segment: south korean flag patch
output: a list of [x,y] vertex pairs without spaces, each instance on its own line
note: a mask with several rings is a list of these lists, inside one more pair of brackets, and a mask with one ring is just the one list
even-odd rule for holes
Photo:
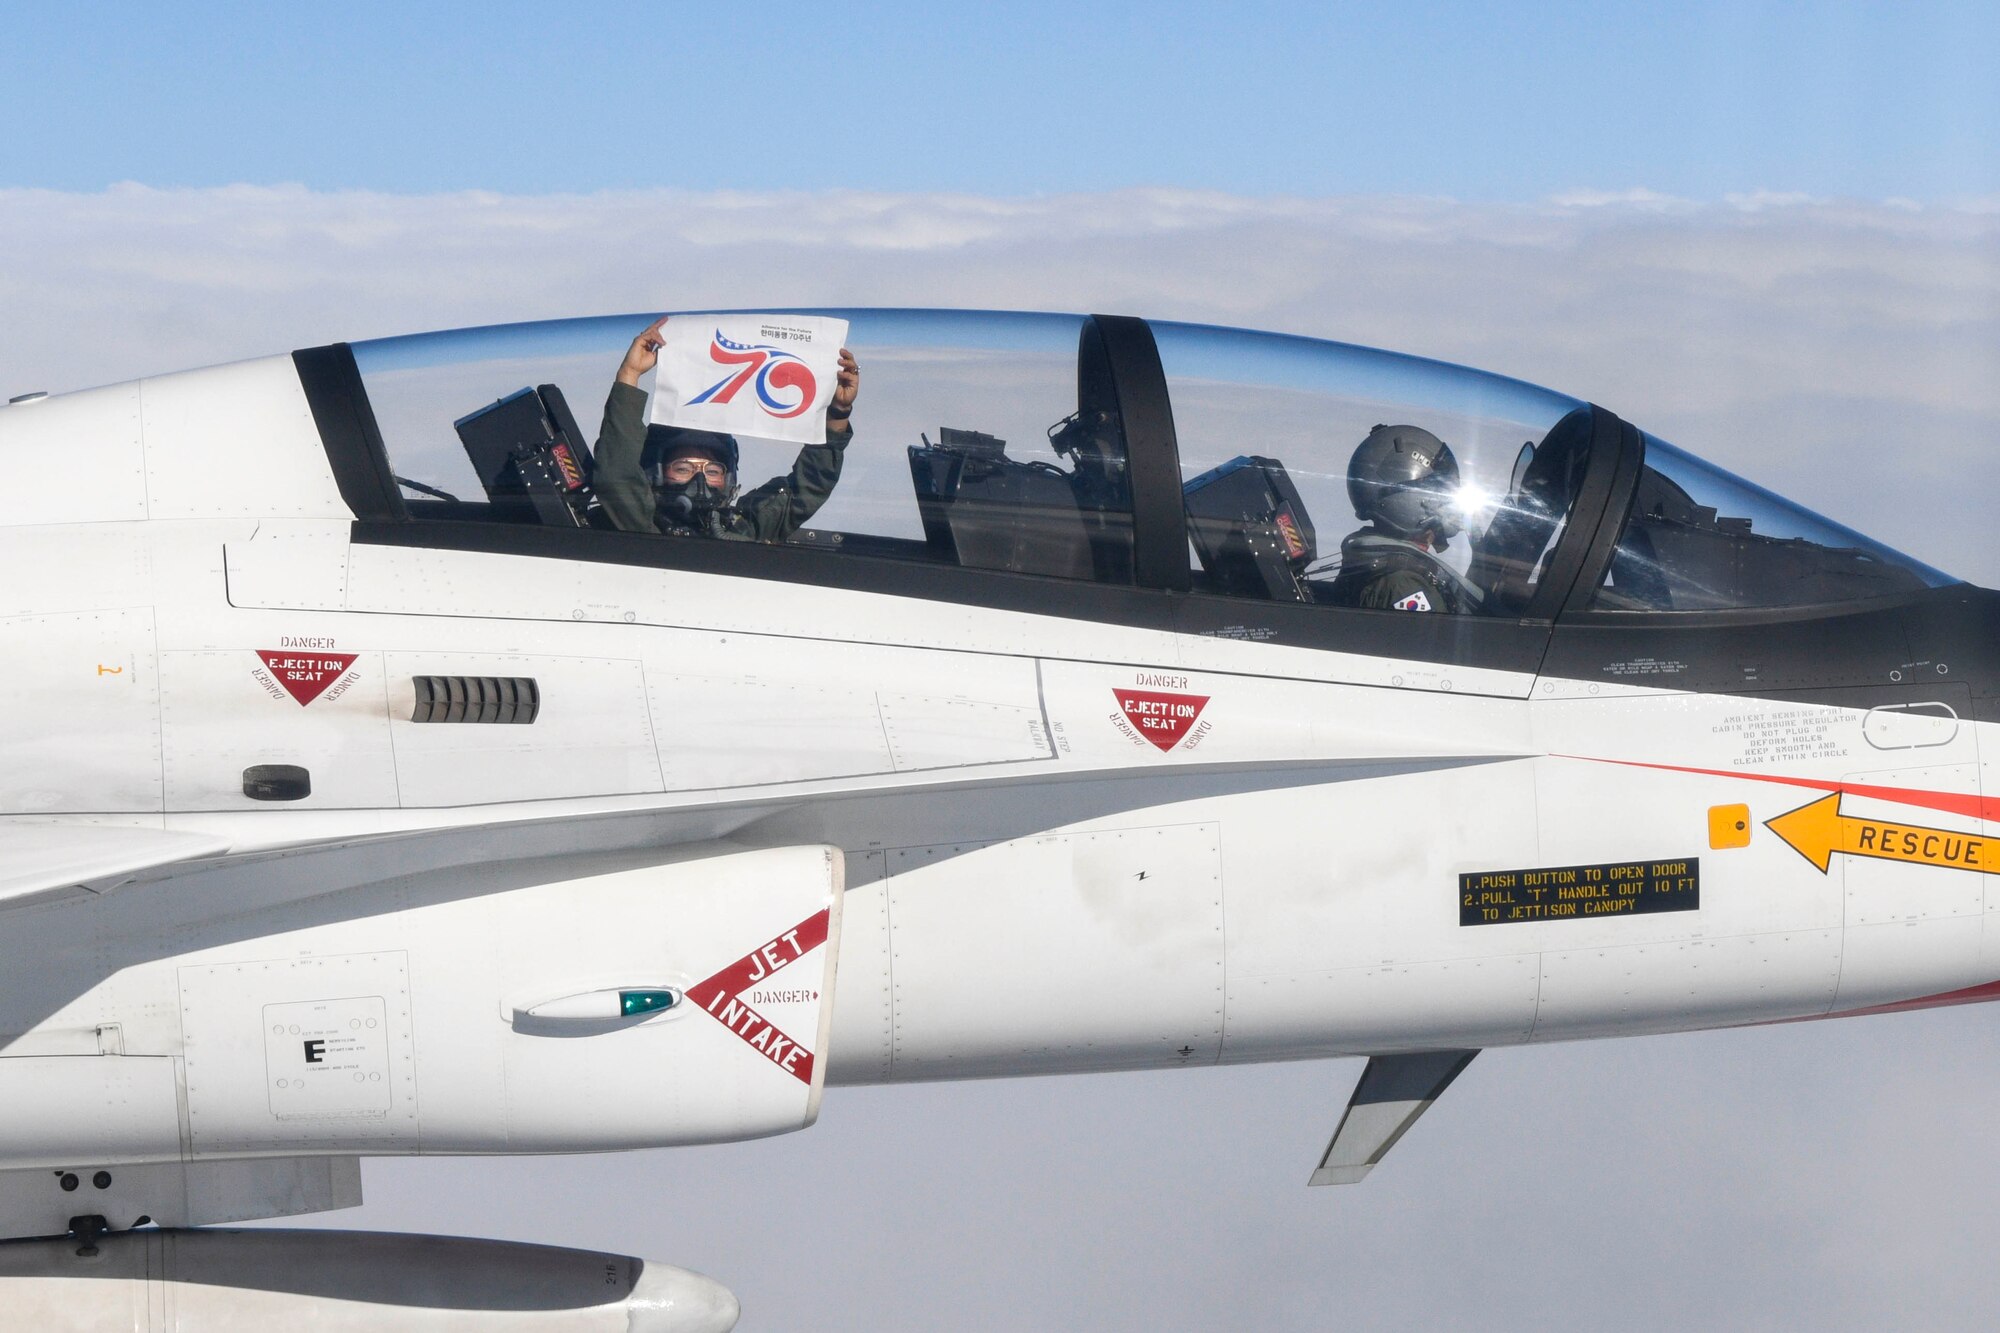
[[1432,610],[1432,604],[1423,590],[1417,590],[1393,603],[1393,608],[1397,610],[1427,612]]

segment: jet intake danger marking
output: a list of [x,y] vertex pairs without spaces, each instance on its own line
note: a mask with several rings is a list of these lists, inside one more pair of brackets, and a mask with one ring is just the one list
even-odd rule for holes
[[686,990],[686,997],[779,1067],[810,1087],[815,1055],[751,1008],[754,998],[743,994],[827,942],[830,909],[823,909],[794,928],[771,939],[732,964]]
[[302,706],[310,705],[347,672],[359,655],[351,653],[303,653],[279,650],[255,650],[271,678]]
[[1841,815],[1838,791],[1765,822],[1767,827],[1823,873],[1828,873],[1833,853],[1979,872],[2000,872],[2000,839],[1871,818]]
[[1686,859],[1646,860],[1546,868],[1463,873],[1459,876],[1460,926],[1579,919],[1695,910],[1699,909],[1699,859]]
[[1200,695],[1114,688],[1113,693],[1120,707],[1120,713],[1113,715],[1113,720],[1130,735],[1144,740],[1163,752],[1171,751],[1189,736],[1210,697]]

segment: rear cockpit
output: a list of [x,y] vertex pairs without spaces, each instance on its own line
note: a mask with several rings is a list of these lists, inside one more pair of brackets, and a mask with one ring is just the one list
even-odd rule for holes
[[[370,535],[402,544],[461,547],[815,582],[1170,626],[1189,632],[1323,644],[1401,634],[1381,612],[1422,612],[1513,625],[1635,613],[1699,613],[1896,598],[1954,580],[1645,435],[1600,408],[1514,380],[1432,361],[1311,339],[1116,317],[931,311],[843,310],[863,379],[843,468],[821,507],[782,541],[729,549],[615,530],[591,492],[596,423],[623,350],[647,316],[531,324],[389,339],[299,353],[299,364],[343,489]],[[742,485],[783,474],[797,446],[743,437]],[[1176,595],[1168,602],[1132,601],[1146,592]]]

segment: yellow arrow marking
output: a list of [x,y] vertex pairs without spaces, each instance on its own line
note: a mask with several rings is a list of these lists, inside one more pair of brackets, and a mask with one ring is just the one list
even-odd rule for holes
[[1765,826],[1825,874],[1835,853],[1989,873],[2000,871],[2000,839],[1904,824],[1879,819],[1844,816],[1839,809],[1840,796],[1837,792],[1767,821]]

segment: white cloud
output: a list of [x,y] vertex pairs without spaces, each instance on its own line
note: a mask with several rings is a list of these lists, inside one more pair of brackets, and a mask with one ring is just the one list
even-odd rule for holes
[[1594,208],[1625,206],[1652,211],[1691,211],[1700,207],[1696,202],[1644,188],[1635,188],[1620,190],[1579,189],[1562,192],[1552,197],[1551,203],[1564,208]]
[[1724,201],[1729,206],[1745,212],[1757,212],[1769,209],[1793,208],[1819,202],[1812,196],[1803,192],[1758,190],[1748,192],[1725,194]]

